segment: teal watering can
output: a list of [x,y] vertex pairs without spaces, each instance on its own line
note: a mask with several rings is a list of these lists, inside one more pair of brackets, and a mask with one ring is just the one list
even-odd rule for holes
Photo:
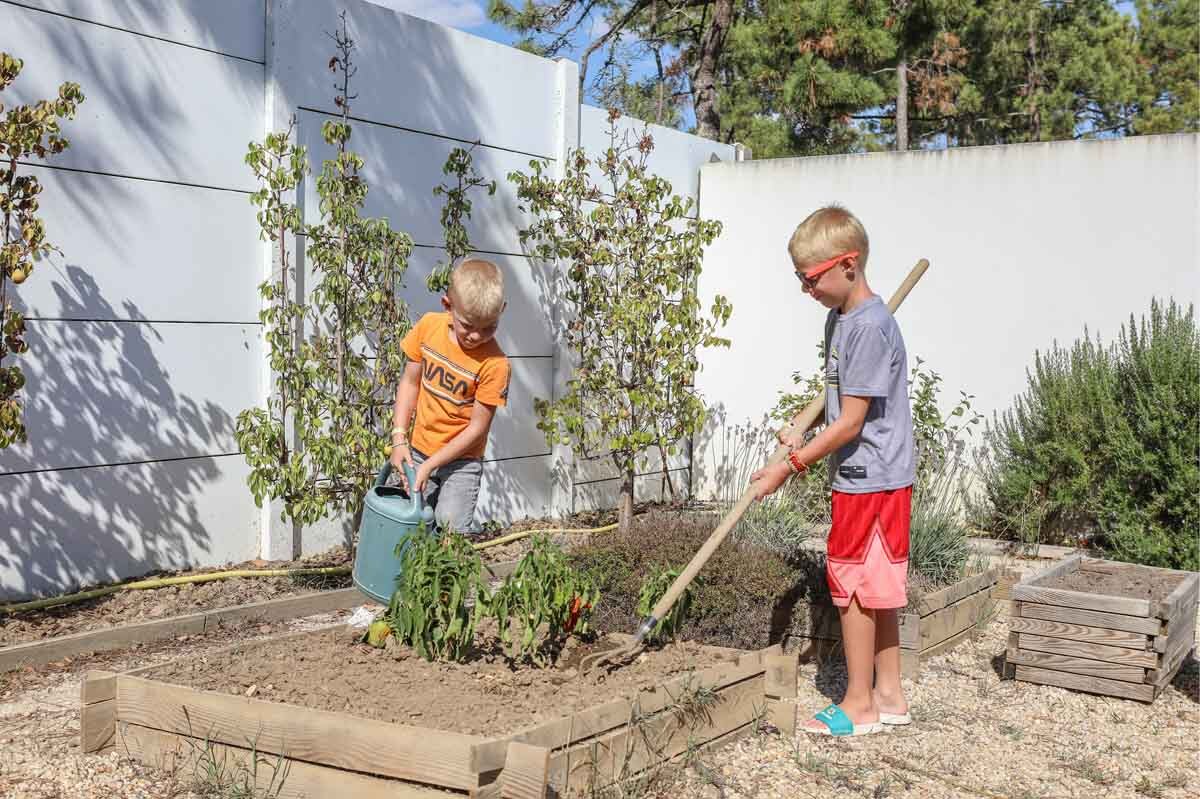
[[[391,462],[385,462],[365,498],[352,577],[354,586],[370,598],[385,605],[389,603],[401,571],[401,559],[398,548],[423,522],[427,529],[432,529],[434,514],[432,508],[425,506],[420,492],[413,492],[411,497],[400,486],[387,486],[386,482],[392,471]],[[407,462],[403,468],[410,487],[415,481],[415,471]]]

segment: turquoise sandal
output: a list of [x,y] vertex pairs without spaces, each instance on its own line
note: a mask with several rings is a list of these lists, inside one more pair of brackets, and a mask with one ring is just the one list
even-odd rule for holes
[[884,731],[884,724],[880,722],[865,724],[854,724],[845,712],[835,704],[831,704],[812,718],[824,725],[824,729],[817,729],[802,724],[802,729],[810,734],[827,735],[838,737],[843,737],[867,735]]

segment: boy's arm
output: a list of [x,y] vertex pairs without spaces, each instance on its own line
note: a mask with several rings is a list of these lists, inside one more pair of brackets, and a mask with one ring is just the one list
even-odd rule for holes
[[402,483],[407,489],[407,482],[403,472],[403,463],[412,464],[411,450],[409,444],[408,435],[412,421],[419,389],[423,366],[420,360],[410,360],[406,366],[398,385],[395,399],[390,439],[392,446],[391,464],[399,471]]
[[[797,457],[803,463],[809,466],[849,443],[860,435],[870,404],[870,398],[843,394],[841,413],[837,419],[808,443],[796,450]],[[760,469],[751,476],[751,482],[759,484],[756,494],[759,500],[778,489],[792,473],[790,464],[786,461]]]
[[429,474],[441,466],[456,460],[471,449],[482,439],[486,439],[496,410],[496,406],[476,401],[467,427],[421,464],[417,473],[417,489],[422,488]]

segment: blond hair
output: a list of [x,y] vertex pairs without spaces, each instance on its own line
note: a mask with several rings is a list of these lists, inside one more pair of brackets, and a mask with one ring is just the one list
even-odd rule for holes
[[869,240],[863,225],[851,212],[837,205],[831,205],[812,212],[796,229],[788,242],[788,251],[796,267],[807,267],[851,251],[857,251],[859,268],[865,269],[869,253]]
[[468,259],[456,266],[452,272],[448,293],[454,305],[474,322],[489,322],[497,320],[504,307],[504,284],[502,270],[493,262],[481,259]]

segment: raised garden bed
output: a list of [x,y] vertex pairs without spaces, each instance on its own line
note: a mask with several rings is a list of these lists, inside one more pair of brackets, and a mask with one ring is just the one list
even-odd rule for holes
[[[995,614],[995,600],[992,595],[999,577],[995,569],[989,569],[981,573],[969,576],[947,587],[924,594],[900,614],[901,674],[914,679],[920,676],[921,661],[948,651],[962,642],[975,638]],[[823,655],[840,644],[841,634],[837,608],[815,600],[809,603],[807,618],[794,622],[788,635],[798,640],[801,659]]]
[[[353,646],[344,630],[293,635],[267,642],[236,645],[201,659],[186,659],[125,674],[90,672],[82,685],[81,748],[88,753],[115,747],[154,767],[189,768],[206,758],[241,764],[265,787],[285,771],[281,796],[427,797],[450,794],[513,797],[569,796],[634,777],[688,751],[745,733],[764,721],[791,733],[795,726],[796,657],[782,655],[779,646],[750,653],[683,642],[652,651],[616,672],[579,675],[573,665],[588,647],[566,652],[555,669],[520,668],[485,647],[464,664],[429,664],[399,646],[385,651]],[[615,645],[622,640],[611,637],[592,646]]]
[[1151,703],[1170,682],[1194,645],[1196,616],[1200,597],[1200,574],[1076,556],[1028,577],[1011,588],[1013,604],[1006,661],[1015,679]]
[[140,622],[56,636],[41,640],[32,640],[0,647],[0,673],[25,666],[38,665],[83,654],[125,648],[135,644],[210,633],[216,628],[242,624],[258,624],[347,609],[368,601],[357,589],[345,588],[336,590],[311,593]]

